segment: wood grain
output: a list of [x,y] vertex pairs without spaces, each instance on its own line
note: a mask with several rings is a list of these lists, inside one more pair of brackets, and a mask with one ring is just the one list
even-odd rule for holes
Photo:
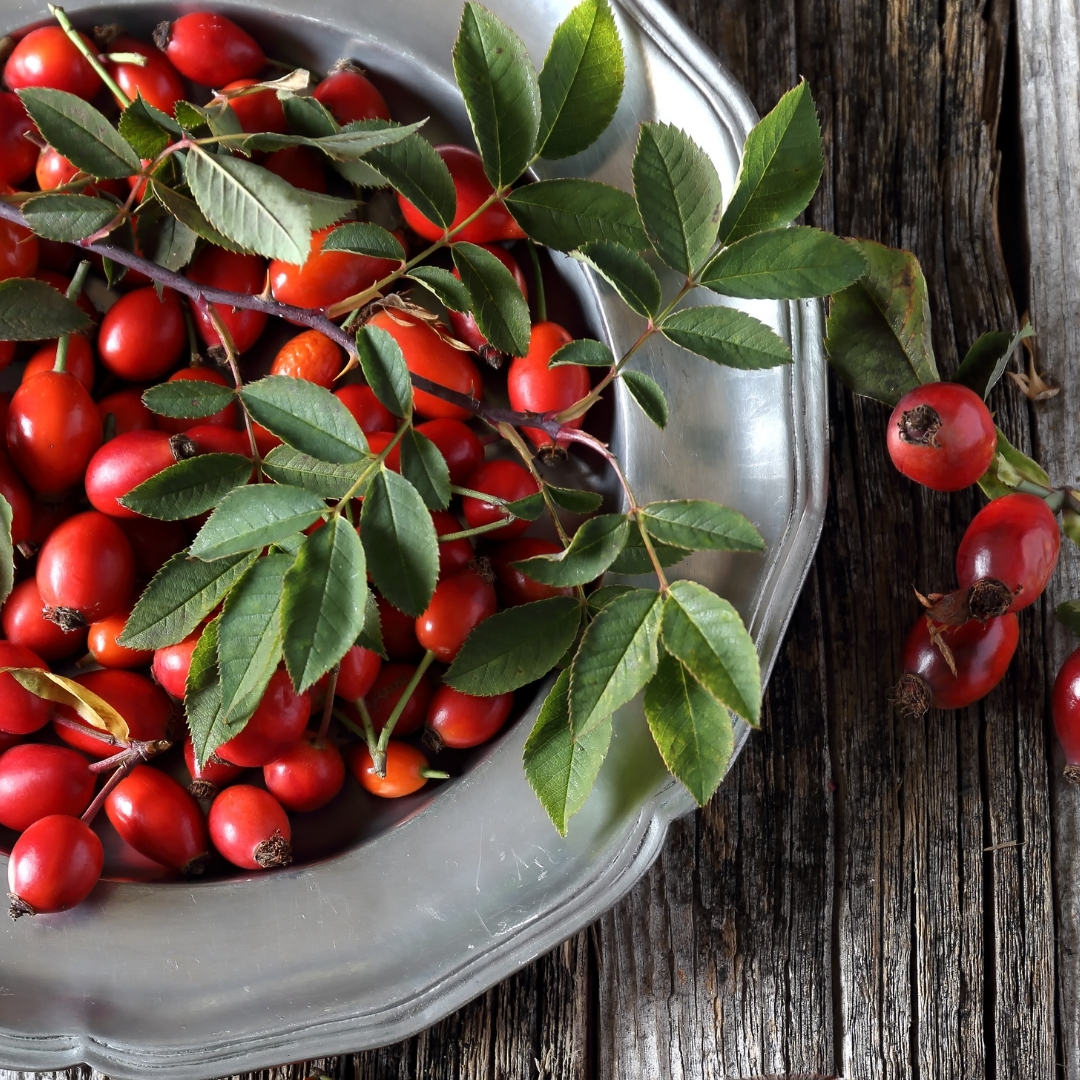
[[[905,634],[918,613],[910,589],[951,586],[954,545],[981,501],[972,491],[949,497],[923,492],[899,478],[884,453],[885,410],[844,393],[831,385],[831,493],[823,541],[768,690],[764,722],[709,808],[675,825],[654,870],[595,926],[416,1038],[382,1050],[244,1075],[233,1080],[301,1080],[315,1073],[358,1080],[704,1080],[762,1077],[1080,1078],[1080,890],[1074,860],[1080,848],[1080,792],[1059,783],[1060,763],[1048,724],[1048,688],[1059,662],[1075,646],[1044,604],[1023,615],[1019,655],[1004,683],[978,707],[909,722],[888,706]],[[1035,451],[1057,480],[1077,480],[1080,418],[1074,393],[1080,354],[1080,101],[1079,15],[1076,0],[1017,0],[1014,28],[1009,0],[675,0],[673,7],[744,84],[761,112],[801,76],[811,82],[827,143],[827,174],[807,220],[830,229],[906,247],[918,254],[928,278],[939,364],[947,376],[980,332],[1017,324],[1017,310],[1030,306],[1042,368],[1064,392],[1033,407],[1006,383],[990,399],[999,423],[1018,446]],[[1080,593],[1080,559],[1071,547],[1051,588],[1051,603]],[[90,1080],[88,1070],[41,1079]]]

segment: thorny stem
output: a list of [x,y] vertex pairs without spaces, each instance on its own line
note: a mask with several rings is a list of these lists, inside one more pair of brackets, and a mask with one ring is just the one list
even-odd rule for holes
[[[203,308],[218,335],[226,354],[226,359],[233,377],[236,390],[239,392],[242,386],[242,379],[239,369],[234,342],[229,331],[213,304],[208,304],[203,301]],[[256,439],[252,420],[244,403],[238,392],[237,397],[248,438],[253,459],[260,479],[262,478],[261,460]]]
[[[83,260],[77,268],[66,291],[67,300],[75,301],[82,292],[90,266],[89,261]],[[64,334],[58,340],[53,372],[66,373],[66,366],[70,335]]]
[[320,726],[316,740],[321,744],[326,739],[332,714],[340,669],[340,662],[331,670],[326,689],[326,697]]
[[570,539],[559,517],[557,507],[551,497],[546,483],[536,468],[534,457],[518,432],[508,425],[499,425],[499,432],[517,451],[523,462],[538,486],[564,549],[569,546]]
[[376,748],[376,752],[372,754],[373,762],[377,775],[384,778],[386,769],[386,748],[394,728],[419,683],[435,658],[435,654],[428,649],[408,683],[402,692],[394,708],[381,731]]
[[87,60],[106,86],[114,96],[122,108],[126,108],[131,105],[131,101],[101,63],[97,56],[86,44],[70,22],[63,8],[51,4],[47,6],[50,13],[57,21],[72,44]]

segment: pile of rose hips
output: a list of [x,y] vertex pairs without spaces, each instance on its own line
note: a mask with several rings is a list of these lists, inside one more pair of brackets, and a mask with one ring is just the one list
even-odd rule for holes
[[[116,641],[142,586],[171,556],[187,547],[202,521],[169,522],[140,517],[117,499],[176,461],[200,453],[266,454],[279,440],[257,425],[247,431],[235,403],[202,421],[154,416],[141,399],[146,386],[165,379],[233,385],[212,363],[196,363],[195,332],[213,357],[222,344],[210,312],[130,271],[96,332],[31,350],[0,342],[0,368],[25,358],[21,384],[1,399],[7,452],[0,451],[0,490],[12,509],[18,581],[3,607],[0,667],[28,669],[80,661],[77,682],[113,707],[128,724],[131,741],[124,743],[86,723],[72,707],[34,695],[9,673],[0,676],[0,825],[19,833],[8,864],[13,915],[64,910],[84,899],[103,871],[103,847],[88,823],[100,806],[124,842],[149,859],[181,874],[202,873],[213,850],[246,871],[281,865],[291,860],[289,813],[313,812],[339,795],[348,770],[367,791],[386,798],[407,795],[437,776],[417,741],[390,740],[384,770],[376,770],[364,740],[337,747],[364,723],[379,733],[410,683],[416,683],[393,734],[419,735],[429,747],[470,748],[494,737],[512,713],[513,694],[476,698],[434,682],[417,666],[451,661],[474,626],[500,608],[571,592],[532,582],[513,563],[562,550],[556,543],[521,536],[528,522],[508,519],[503,506],[539,491],[531,472],[511,460],[485,460],[485,441],[468,423],[468,412],[429,393],[415,393],[418,429],[440,448],[454,484],[474,492],[460,501],[460,512],[432,512],[440,537],[440,580],[427,611],[415,620],[378,599],[386,658],[354,645],[335,674],[301,695],[280,668],[247,726],[197,770],[190,736],[183,747],[190,783],[174,779],[180,763],[152,757],[180,738],[180,700],[201,627],[182,643],[150,653],[128,649]],[[109,72],[123,89],[167,113],[191,91],[184,81],[227,88],[252,84],[266,65],[262,50],[240,27],[218,15],[194,12],[158,29],[156,46],[121,35],[100,47],[107,55],[139,53],[147,64],[108,61]],[[326,231],[314,235],[310,257],[302,267],[205,245],[185,271],[190,280],[240,293],[262,293],[297,307],[324,309],[369,287],[398,264],[321,247]],[[494,359],[471,316],[451,314],[451,330],[408,310],[391,309],[369,320],[398,340],[411,371],[467,395],[483,392],[476,353]],[[338,344],[314,329],[294,335],[277,354],[270,370],[330,388],[355,417],[375,453],[387,447],[399,422],[365,385],[338,379],[346,359]],[[504,387],[512,408],[544,412],[564,409],[589,393],[588,368],[546,364],[571,336],[546,320],[534,326],[528,355],[510,362]],[[104,95],[101,80],[59,27],[46,26],[20,38],[2,71],[9,91],[31,86],[60,88],[88,99]],[[51,189],[77,178],[75,167],[51,149],[38,150],[35,130],[14,92],[0,92],[0,181],[4,189]],[[99,316],[82,294],[78,247],[41,240],[17,225],[0,222],[0,279],[37,276],[64,292],[77,274],[74,292],[88,313]],[[344,63],[313,91],[340,122],[391,115],[378,89],[354,67]],[[455,181],[459,222],[492,193],[477,154],[461,146],[439,147]],[[300,145],[268,154],[261,163],[299,187],[325,193],[328,183],[321,157]],[[286,131],[281,103],[271,90],[231,101],[246,131]],[[497,246],[523,235],[500,202],[464,229],[461,239]],[[215,314],[244,355],[265,332],[266,314],[217,305]],[[440,238],[444,232],[402,199],[403,240]],[[516,259],[501,245],[490,249],[528,290]],[[126,184],[107,181],[97,187],[127,197]],[[540,430],[527,433],[539,447],[552,441]],[[471,530],[481,531],[482,554],[474,548]]]
[[[951,709],[964,707],[985,696],[1001,680],[1015,651],[1020,633],[1016,614],[1040,597],[1057,565],[1061,530],[1045,498],[1019,491],[992,500],[971,520],[956,555],[957,591],[920,598],[927,609],[908,635],[902,655],[903,672],[895,695],[902,709],[919,717],[930,708]],[[906,476],[936,491],[957,491],[978,481],[990,466],[998,449],[996,427],[982,398],[964,385],[940,382],[924,384],[902,397],[889,419],[888,450],[895,465]],[[1059,684],[1070,664],[1080,668],[1080,657],[1073,656],[1059,678]],[[1059,695],[1055,688],[1055,719]]]

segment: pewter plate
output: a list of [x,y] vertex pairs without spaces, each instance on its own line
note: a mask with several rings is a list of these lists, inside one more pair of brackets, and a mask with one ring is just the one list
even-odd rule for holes
[[[663,770],[636,703],[622,710],[595,792],[561,840],[525,782],[520,755],[540,698],[520,721],[481,754],[462,778],[377,811],[365,803],[362,836],[345,854],[271,874],[194,885],[103,881],[83,905],[68,913],[6,923],[0,933],[0,1066],[45,1071],[85,1062],[114,1078],[203,1078],[389,1043],[423,1029],[588,924],[627,892],[656,858],[669,823],[692,808],[692,800]],[[745,303],[790,342],[796,363],[784,371],[738,372],[718,368],[661,342],[640,354],[640,366],[664,385],[674,421],[662,434],[624,397],[616,397],[613,441],[640,498],[706,497],[738,507],[758,524],[769,546],[765,556],[696,556],[679,568],[731,598],[749,623],[768,672],[808,567],[821,529],[826,491],[826,416],[820,304]],[[628,62],[627,90],[613,126],[593,149],[543,172],[591,176],[628,188],[637,123],[655,117],[682,126],[710,153],[730,194],[743,141],[756,116],[743,91],[659,2],[615,0]],[[213,4],[247,24],[285,58],[323,71],[342,54],[410,89],[462,139],[468,130],[449,60],[462,5],[456,0],[317,0],[300,16],[291,0],[263,0],[257,5]],[[640,322],[576,262],[560,264],[593,329],[619,353],[640,334]],[[522,36],[539,67],[554,29],[574,0],[487,0]],[[142,32],[176,9],[134,2],[102,5],[77,0],[67,8],[82,25],[120,20]],[[42,19],[39,3],[0,0],[0,33]],[[706,293],[692,303],[724,302]]]

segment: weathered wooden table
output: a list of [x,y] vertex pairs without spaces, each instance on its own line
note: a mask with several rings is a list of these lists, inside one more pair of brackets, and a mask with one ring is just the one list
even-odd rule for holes
[[[801,1074],[877,1077],[1080,1077],[1080,898],[1073,854],[1080,850],[1080,795],[1064,786],[1048,714],[1048,691],[1057,667],[1076,642],[1052,619],[1053,604],[1080,591],[1080,554],[1069,544],[1047,600],[1022,615],[1021,648],[1004,683],[978,707],[907,722],[888,707],[902,640],[917,611],[911,587],[950,586],[955,543],[980,502],[975,491],[948,497],[917,490],[893,470],[884,451],[884,409],[845,394],[834,382],[831,393],[831,493],[823,540],[768,690],[765,721],[709,808],[673,828],[659,862],[628,899],[591,928],[419,1037],[384,1050],[272,1070],[282,1080],[318,1073],[368,1080],[606,1080],[730,1078]],[[828,148],[825,181],[808,219],[828,229],[910,248],[921,259],[930,286],[935,348],[946,376],[981,331],[1014,325],[1027,308],[1038,330],[1039,367],[1063,392],[1033,406],[1008,382],[990,400],[1008,437],[1040,459],[1058,483],[1077,479],[1080,348],[1080,88],[1076,0],[676,0],[677,11],[744,84],[761,112],[803,75],[815,94]]]

